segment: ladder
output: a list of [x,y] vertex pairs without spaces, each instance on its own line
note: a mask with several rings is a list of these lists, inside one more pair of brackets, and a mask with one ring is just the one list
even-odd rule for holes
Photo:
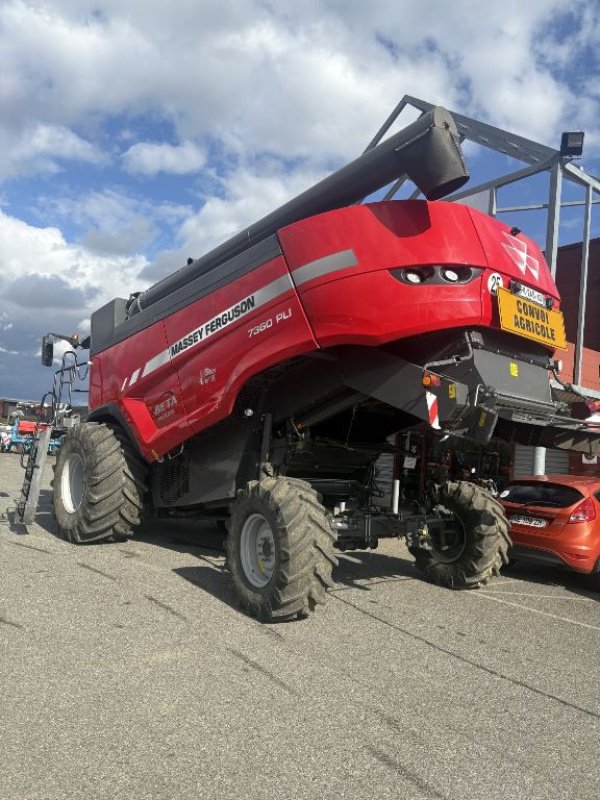
[[27,525],[33,523],[38,505],[43,471],[48,451],[52,430],[51,426],[40,429],[36,429],[33,435],[31,445],[27,453],[22,453],[21,458],[22,465],[26,454],[25,473],[20,498],[17,504],[17,514],[23,524]]
[[68,350],[63,354],[61,368],[54,373],[53,389],[45,394],[40,404],[42,411],[47,397],[51,398],[51,417],[43,424],[40,420],[35,428],[29,450],[21,454],[21,465],[25,470],[20,498],[17,504],[17,515],[24,525],[33,524],[39,500],[42,477],[49,449],[53,450],[51,439],[53,428],[63,429],[79,423],[79,417],[66,418],[72,408],[72,392],[86,392],[87,390],[73,388],[76,380],[84,380],[87,376],[87,362],[84,364],[78,363],[76,352]]

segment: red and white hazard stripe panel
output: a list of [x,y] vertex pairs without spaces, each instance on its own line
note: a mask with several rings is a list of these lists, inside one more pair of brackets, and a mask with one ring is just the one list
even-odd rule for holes
[[425,391],[429,418],[429,422],[432,428],[439,430],[441,426],[440,425],[439,414],[438,399],[436,395],[431,392]]

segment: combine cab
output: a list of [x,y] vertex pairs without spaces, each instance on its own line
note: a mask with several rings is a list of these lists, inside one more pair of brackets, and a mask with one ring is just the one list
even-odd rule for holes
[[[382,537],[404,537],[425,577],[450,588],[475,588],[487,582],[507,562],[508,526],[499,503],[487,490],[468,481],[431,485],[425,497],[404,500],[387,509],[376,505],[375,462],[382,452],[400,452],[390,444],[394,434],[424,423],[443,436],[461,436],[486,444],[492,435],[528,444],[598,452],[600,436],[556,406],[549,390],[555,349],[566,346],[559,296],[540,249],[519,231],[464,206],[439,201],[468,180],[451,116],[439,107],[202,258],[192,262],[143,293],[116,299],[93,314],[91,330],[90,408],[89,421],[69,431],[57,460],[54,494],[56,516],[63,535],[75,544],[131,535],[146,512],[227,520],[227,563],[242,606],[265,621],[304,616],[325,599],[337,548],[373,548]],[[407,173],[428,200],[359,203],[366,195]]]

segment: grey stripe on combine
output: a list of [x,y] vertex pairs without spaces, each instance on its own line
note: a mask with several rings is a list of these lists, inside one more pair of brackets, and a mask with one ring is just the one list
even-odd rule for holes
[[354,250],[350,249],[328,255],[307,263],[297,269],[293,270],[292,275],[295,285],[298,286],[315,278],[324,276],[330,273],[348,268],[357,266],[358,262]]
[[[241,320],[252,312],[294,288],[290,275],[286,273],[259,289],[228,308],[223,310],[213,317],[200,323],[177,341],[181,342],[196,331],[203,329],[203,335],[190,349],[195,348],[202,344],[215,333],[223,330],[233,323]],[[181,352],[173,355],[170,350],[176,342],[170,344],[168,348],[155,356],[145,364],[142,375],[144,377],[178,356]],[[215,330],[210,329],[211,323],[231,311],[240,302],[251,298],[254,302],[247,312],[243,313]]]

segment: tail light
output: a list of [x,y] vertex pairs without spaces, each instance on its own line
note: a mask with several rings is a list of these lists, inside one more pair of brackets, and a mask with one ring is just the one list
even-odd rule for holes
[[389,270],[390,274],[400,282],[413,285],[419,285],[424,283],[435,284],[468,284],[482,273],[482,268],[460,265],[417,265],[404,268],[394,268]]
[[574,509],[569,518],[568,522],[573,523],[590,522],[596,519],[596,511],[593,499],[589,497],[584,500]]
[[425,372],[423,376],[422,381],[423,386],[428,387],[441,387],[441,380],[440,376],[427,372]]

